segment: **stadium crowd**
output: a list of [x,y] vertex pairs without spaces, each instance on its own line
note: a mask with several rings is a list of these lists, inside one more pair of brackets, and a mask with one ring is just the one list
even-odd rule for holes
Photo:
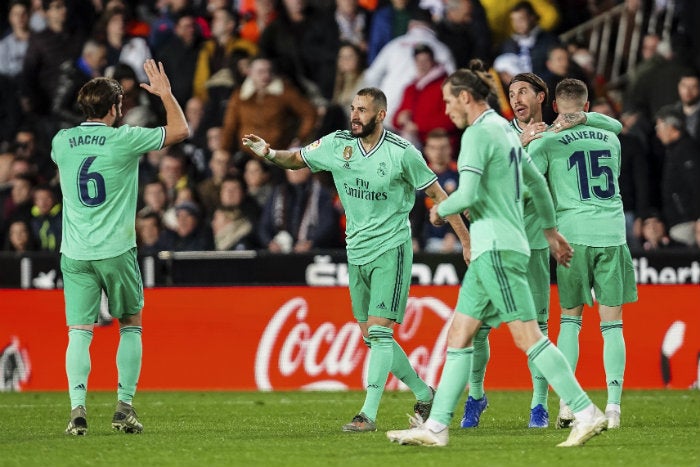
[[[639,64],[622,85],[612,88],[597,75],[595,59],[579,42],[562,43],[558,36],[622,1],[547,0],[219,0],[11,0],[0,17],[0,246],[6,251],[59,251],[61,239],[61,189],[50,153],[52,135],[82,121],[74,102],[81,86],[95,76],[113,76],[124,88],[122,123],[153,127],[165,123],[163,105],[138,86],[147,79],[142,64],[150,57],[162,62],[190,126],[190,136],[181,144],[142,155],[139,178],[140,201],[136,224],[139,252],[262,249],[274,252],[294,252],[343,247],[344,214],[331,180],[308,170],[285,171],[271,165],[240,145],[242,135],[255,133],[278,149],[302,146],[333,130],[349,128],[349,104],[356,91],[369,85],[381,88],[390,100],[385,125],[420,148],[448,194],[455,190],[458,177],[455,162],[459,141],[458,131],[444,114],[440,88],[446,75],[477,57],[491,65],[491,74],[503,87],[492,103],[506,119],[513,117],[506,90],[513,75],[532,71],[544,79],[552,96],[555,85],[565,77],[581,78],[588,86],[592,110],[620,119],[623,166],[619,182],[628,226],[628,245],[633,249],[700,248],[700,58],[698,7],[693,0],[676,2],[669,41],[646,28]],[[412,218],[415,251],[452,252],[461,248],[449,226],[437,228],[428,223],[429,200],[418,194]],[[628,9],[657,8],[657,2],[626,0]],[[555,116],[550,101],[544,108],[544,121],[551,123]]]

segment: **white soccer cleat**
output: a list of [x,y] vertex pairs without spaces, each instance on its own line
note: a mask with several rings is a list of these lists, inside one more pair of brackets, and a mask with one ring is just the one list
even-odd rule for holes
[[607,428],[610,429],[616,429],[620,428],[620,412],[611,410],[605,412],[605,416],[608,420],[608,424]]
[[570,408],[565,404],[561,403],[559,413],[556,422],[556,429],[569,428],[574,421],[574,415]]
[[583,446],[588,440],[604,431],[608,428],[608,420],[603,412],[595,406],[593,418],[590,421],[574,420],[571,431],[567,440],[557,445],[557,447],[572,447]]
[[431,447],[436,446],[446,446],[448,443],[448,428],[444,428],[441,432],[436,433],[428,429],[424,424],[418,427],[405,430],[396,430],[388,431],[387,434],[388,439],[392,442],[396,442],[402,445],[406,445],[427,446]]

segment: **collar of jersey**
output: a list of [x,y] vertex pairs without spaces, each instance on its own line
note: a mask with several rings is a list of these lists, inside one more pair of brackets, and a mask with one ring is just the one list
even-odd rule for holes
[[473,126],[477,124],[483,119],[485,118],[485,116],[491,113],[495,112],[495,110],[491,108],[489,108],[480,115],[470,126]]
[[513,126],[515,130],[519,133],[522,133],[523,131],[522,127],[521,129],[519,123],[519,122],[516,117],[512,121]]
[[358,145],[361,152],[362,156],[367,158],[374,154],[381,145],[386,137],[387,131],[386,129],[383,129],[382,134],[380,138],[373,148],[368,152],[366,152],[364,148],[360,139],[359,137],[358,139]]
[[104,123],[100,122],[91,122],[87,121],[81,123],[80,126],[108,126]]

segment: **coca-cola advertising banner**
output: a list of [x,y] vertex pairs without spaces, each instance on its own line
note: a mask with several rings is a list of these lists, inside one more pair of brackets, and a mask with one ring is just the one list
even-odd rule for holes
[[[279,287],[159,288],[146,290],[143,341],[143,364],[139,390],[261,390],[360,389],[364,387],[368,353],[351,312],[347,287]],[[648,286],[639,286],[639,302],[624,307],[624,330],[627,346],[626,388],[688,388],[697,381],[700,344],[700,315],[697,311],[700,295],[697,286]],[[67,339],[61,290],[4,290],[0,292],[0,370],[2,390],[65,390],[64,355]],[[445,337],[458,293],[457,286],[412,286],[404,323],[395,329],[395,338],[403,347],[420,375],[432,386],[438,384],[445,354]],[[491,333],[491,358],[485,383],[491,389],[527,389],[531,386],[525,355],[516,349],[505,325]],[[584,388],[605,388],[598,311],[585,310],[577,374]],[[115,354],[119,337],[117,322],[96,326],[91,349],[92,366],[90,390],[113,390],[116,383]],[[556,342],[559,318],[556,290],[553,286],[549,336]],[[387,387],[401,390],[400,383],[391,376]]]

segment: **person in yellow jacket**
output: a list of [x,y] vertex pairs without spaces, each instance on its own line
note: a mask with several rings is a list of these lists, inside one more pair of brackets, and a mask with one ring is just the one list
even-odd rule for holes
[[[511,25],[510,14],[514,6],[521,2],[521,0],[480,0],[485,10],[489,26],[492,32],[493,43],[497,45],[500,44],[513,33]],[[556,6],[552,0],[529,0],[529,2],[535,10],[539,16],[539,26],[546,31],[553,31],[558,24],[560,19],[560,14]]]

